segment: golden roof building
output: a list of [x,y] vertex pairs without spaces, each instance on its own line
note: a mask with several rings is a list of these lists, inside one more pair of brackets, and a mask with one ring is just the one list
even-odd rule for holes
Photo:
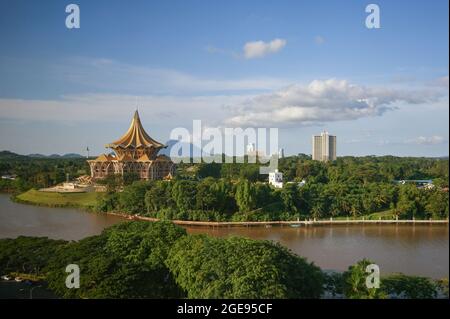
[[160,149],[167,147],[153,139],[145,132],[140,120],[138,111],[135,111],[134,117],[128,130],[121,138],[105,146],[114,150],[114,155],[110,154],[103,154],[93,160],[88,160],[91,171],[91,176],[94,180],[104,178],[109,175],[116,174],[124,175],[125,174],[137,174],[140,178],[145,180],[170,179],[175,173],[175,164],[166,155],[157,155]]

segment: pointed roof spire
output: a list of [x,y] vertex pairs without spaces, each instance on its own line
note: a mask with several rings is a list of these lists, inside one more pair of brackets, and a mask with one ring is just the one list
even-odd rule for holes
[[137,147],[148,147],[163,148],[164,145],[156,141],[149,136],[145,131],[141,123],[138,111],[137,109],[135,112],[130,126],[126,133],[119,139],[107,145],[107,147],[113,148],[122,147],[120,148]]

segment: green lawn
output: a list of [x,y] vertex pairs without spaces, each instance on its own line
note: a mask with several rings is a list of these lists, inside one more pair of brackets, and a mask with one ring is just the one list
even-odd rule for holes
[[394,211],[392,210],[385,210],[387,211],[383,211],[370,214],[365,216],[366,219],[395,219]]
[[[380,218],[384,220],[390,220],[395,219],[394,213],[393,210],[387,210],[385,211],[377,212],[361,216],[359,216],[356,218],[354,218],[350,216],[348,218],[351,219],[357,219],[374,220],[379,220]],[[348,217],[342,216],[338,216],[340,217],[336,217],[332,218],[335,220],[346,220],[347,218]]]
[[91,192],[83,193],[64,193],[42,192],[33,189],[21,194],[16,197],[18,201],[31,204],[46,206],[65,207],[69,207],[92,208],[95,204],[98,196],[102,196],[102,193]]

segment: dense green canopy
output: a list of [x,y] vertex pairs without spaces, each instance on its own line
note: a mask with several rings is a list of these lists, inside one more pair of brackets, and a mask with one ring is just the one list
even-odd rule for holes
[[267,241],[257,241],[243,238],[233,237],[225,239],[214,238],[203,235],[185,237],[176,243],[170,252],[167,264],[174,275],[176,282],[186,291],[189,298],[319,298],[322,292],[322,274],[320,269],[304,259],[293,254],[285,248],[277,244]]

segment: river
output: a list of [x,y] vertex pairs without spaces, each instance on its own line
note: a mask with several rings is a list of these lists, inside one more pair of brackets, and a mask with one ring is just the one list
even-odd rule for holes
[[[185,227],[190,234],[204,233],[220,237],[232,235],[244,236],[256,239],[264,239],[276,241],[325,269],[344,270],[351,264],[365,257],[375,261],[380,267],[381,273],[401,272],[412,275],[420,275],[435,278],[449,277],[449,232],[448,225],[343,225],[304,227],[276,226],[268,228],[262,227]],[[99,233],[105,228],[122,221],[121,217],[89,213],[77,209],[40,207],[15,203],[9,200],[9,196],[5,194],[0,194],[0,238],[14,238],[21,235],[30,236],[44,236],[56,239],[76,240]]]

